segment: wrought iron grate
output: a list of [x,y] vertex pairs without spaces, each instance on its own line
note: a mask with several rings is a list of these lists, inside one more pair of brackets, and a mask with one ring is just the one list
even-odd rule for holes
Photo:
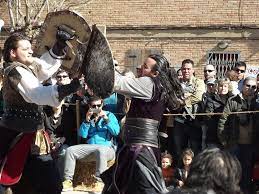
[[240,52],[215,52],[209,51],[207,57],[207,64],[209,64],[214,65],[217,72],[218,73],[216,75],[217,79],[222,78],[224,78],[227,71],[232,69],[235,65],[240,59]]

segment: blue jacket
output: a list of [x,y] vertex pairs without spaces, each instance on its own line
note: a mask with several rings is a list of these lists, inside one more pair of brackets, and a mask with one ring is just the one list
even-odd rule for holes
[[96,123],[84,121],[81,125],[79,131],[79,136],[87,139],[87,143],[90,144],[96,144],[100,145],[113,146],[113,137],[118,135],[120,131],[120,126],[117,119],[113,113],[106,111],[105,112],[110,120],[107,124],[102,117],[97,123]]

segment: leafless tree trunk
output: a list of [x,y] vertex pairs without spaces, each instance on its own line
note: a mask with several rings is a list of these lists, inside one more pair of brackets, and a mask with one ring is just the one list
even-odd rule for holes
[[93,0],[81,0],[80,3],[78,1],[70,0],[50,0],[52,1],[46,0],[6,0],[7,5],[9,14],[10,22],[10,29],[11,31],[18,30],[22,30],[28,34],[31,35],[34,28],[37,28],[40,22],[43,21],[42,14],[43,14],[64,9],[72,9],[76,10],[79,7],[85,6],[90,2]]
[[47,11],[49,14],[49,9],[48,0],[45,0],[42,5],[40,9],[36,15],[34,17],[34,21],[37,21],[40,17],[40,16],[44,9],[47,4]]
[[15,24],[14,17],[12,9],[13,8],[12,4],[12,0],[8,0],[8,8],[10,20],[11,27],[11,31],[13,31],[15,28]]
[[26,15],[25,20],[25,25],[29,25],[30,21],[30,2],[29,4],[30,0],[25,0],[25,11]]
[[47,6],[47,13],[49,13],[49,4],[48,0],[46,0]]

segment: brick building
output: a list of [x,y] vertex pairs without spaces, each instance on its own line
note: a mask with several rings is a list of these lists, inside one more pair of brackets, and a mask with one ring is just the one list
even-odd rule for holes
[[[106,26],[107,37],[110,43],[113,53],[121,68],[129,68],[134,70],[136,66],[140,64],[142,60],[147,54],[155,52],[161,52],[168,56],[173,66],[179,67],[182,60],[188,58],[193,59],[196,65],[197,75],[201,74],[202,66],[207,62],[217,65],[221,71],[225,71],[225,68],[232,65],[238,60],[244,60],[250,65],[259,65],[259,0],[151,0],[91,0],[87,4],[78,6],[75,10],[84,16],[89,25],[96,24]],[[0,9],[0,15],[8,24],[8,13],[6,7],[2,6]],[[2,46],[5,38],[1,33],[0,47]]]

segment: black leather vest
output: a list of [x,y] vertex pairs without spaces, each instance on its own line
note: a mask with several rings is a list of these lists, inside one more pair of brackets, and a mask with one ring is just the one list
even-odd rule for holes
[[124,127],[123,138],[126,144],[130,145],[131,144],[138,144],[150,146],[155,147],[159,147],[158,136],[158,130],[159,124],[162,118],[165,108],[165,104],[164,99],[161,99],[161,87],[160,83],[158,79],[153,79],[154,83],[153,96],[151,100],[147,100],[132,98],[130,109],[127,115]]
[[26,69],[34,74],[33,71],[26,66],[22,64],[17,62],[7,64],[4,71],[3,88],[4,112],[1,120],[2,124],[8,128],[23,132],[35,131],[43,128],[43,121],[44,117],[43,110],[42,106],[36,105],[38,104],[30,103],[26,102],[19,92],[18,89],[18,85],[21,79],[21,75],[19,73],[16,69],[18,66]]
[[154,83],[153,96],[151,100],[147,100],[135,98],[132,98],[131,101],[130,109],[127,115],[127,117],[134,118],[144,118],[153,119],[159,121],[162,119],[163,114],[166,107],[165,104],[164,99],[161,99],[161,93],[162,93],[161,89],[161,85],[158,79],[155,78],[153,79]]

